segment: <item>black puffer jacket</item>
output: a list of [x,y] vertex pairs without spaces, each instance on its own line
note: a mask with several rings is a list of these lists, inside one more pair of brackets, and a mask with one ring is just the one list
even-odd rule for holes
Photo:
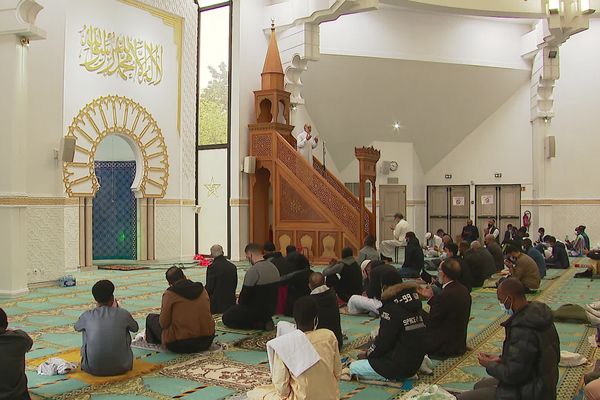
[[423,338],[425,334],[425,325],[421,316],[422,306],[414,283],[401,283],[385,289],[382,295],[383,305],[380,309],[380,324],[378,336],[367,352],[367,357],[370,365],[377,373],[390,380],[398,380],[413,376],[418,370],[423,360],[425,353],[425,343]]
[[553,315],[551,309],[545,304],[537,302],[532,302],[502,324],[505,328],[506,334],[500,363],[495,364],[487,368],[488,374],[497,379],[499,383],[496,393],[496,400],[555,400],[558,375],[558,365],[560,358],[560,349],[559,338],[553,322]]

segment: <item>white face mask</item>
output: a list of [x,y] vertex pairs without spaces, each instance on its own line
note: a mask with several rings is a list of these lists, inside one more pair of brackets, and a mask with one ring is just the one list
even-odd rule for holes
[[511,307],[507,308],[505,304],[506,301],[505,299],[505,302],[500,302],[499,300],[499,305],[501,310],[506,314],[509,315],[513,315],[512,305],[511,303]]

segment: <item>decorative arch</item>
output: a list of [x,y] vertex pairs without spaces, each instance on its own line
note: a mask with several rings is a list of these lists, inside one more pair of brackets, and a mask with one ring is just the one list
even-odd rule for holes
[[67,194],[71,197],[94,197],[99,188],[99,184],[94,169],[94,161],[99,143],[108,135],[115,134],[125,138],[133,148],[137,160],[136,176],[132,185],[132,190],[138,198],[164,198],[168,184],[169,170],[167,147],[161,130],[156,121],[148,111],[138,103],[124,96],[106,96],[95,99],[82,108],[74,119],[68,130],[66,137],[76,137],[75,153],[73,162],[65,162],[63,166],[63,180]]

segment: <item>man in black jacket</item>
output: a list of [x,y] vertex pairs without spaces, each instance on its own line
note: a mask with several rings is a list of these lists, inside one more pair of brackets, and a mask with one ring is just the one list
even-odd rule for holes
[[289,316],[293,316],[294,303],[300,298],[309,294],[310,294],[309,285],[309,277],[312,272],[309,261],[303,254],[296,252],[289,255],[287,262],[289,263],[290,271],[287,275],[281,276],[280,285],[287,285],[287,291],[284,311],[284,315]]
[[352,295],[361,294],[363,290],[362,285],[362,273],[360,267],[353,256],[353,250],[347,246],[346,248],[342,249],[342,260],[325,268],[322,273],[326,278],[328,286],[333,287],[341,300],[346,303]]
[[404,278],[418,278],[424,264],[424,255],[418,239],[414,232],[407,232],[405,236],[406,242],[407,243],[405,251],[405,259],[399,274]]
[[504,267],[504,258],[502,249],[492,234],[487,234],[484,238],[485,247],[487,251],[491,254],[494,260],[495,264],[496,271],[501,271]]
[[483,353],[478,356],[479,362],[492,378],[486,378],[476,384],[474,390],[458,395],[459,400],[511,400],[515,399],[540,400],[555,400],[558,377],[558,365],[560,358],[560,346],[558,334],[554,325],[552,310],[545,304],[537,302],[528,303],[525,294],[525,287],[516,279],[510,278],[503,281],[498,287],[497,296],[501,306],[511,317],[502,323],[506,332],[501,357]]
[[557,241],[554,236],[546,236],[545,240],[552,248],[552,256],[546,259],[546,268],[557,268],[564,269],[569,268],[570,264],[567,252],[564,243]]
[[471,273],[472,279],[472,287],[481,287],[486,279],[490,278],[492,274],[494,274],[496,270],[495,262],[491,254],[486,249],[482,248],[480,243],[477,241],[473,241],[470,246],[470,250],[466,251],[463,256],[465,263],[467,263]]
[[211,265],[207,268],[206,283],[205,288],[210,298],[211,313],[216,314],[220,314],[225,312],[231,307],[235,305],[235,294],[238,282],[237,269],[235,265],[225,258],[222,246],[218,245],[213,245],[210,250],[213,261]]
[[283,256],[281,252],[276,251],[274,243],[270,242],[266,242],[263,247],[264,253],[263,258],[268,261],[274,264],[277,268],[282,278],[284,276],[293,271],[287,259]]
[[341,322],[337,297],[334,289],[325,285],[325,277],[319,272],[312,272],[309,277],[309,284],[310,294],[317,302],[319,306],[318,319],[318,323],[316,329],[329,329],[334,333],[337,339],[339,349],[341,349],[343,345],[343,336],[341,328]]
[[25,354],[32,348],[33,341],[25,331],[8,329],[8,321],[6,313],[0,307],[0,399],[17,399],[19,400],[30,399],[28,391],[27,377],[25,373]]
[[463,227],[461,235],[462,239],[470,243],[479,239],[479,233],[478,228],[474,225],[472,220],[468,219],[465,226]]
[[270,330],[274,329],[274,324],[272,318],[275,312],[280,277],[277,269],[271,262],[264,260],[260,246],[254,243],[249,243],[245,249],[245,254],[251,266],[247,271],[244,278],[243,286],[238,299],[238,304],[232,307],[223,314],[222,321],[228,327],[236,329],[259,329]]
[[434,295],[431,287],[419,288],[417,292],[427,299],[430,306],[430,313],[423,312],[424,322],[427,328],[426,341],[426,348],[428,356],[440,358],[462,356],[466,351],[467,328],[470,316],[471,304],[471,297],[468,290],[458,281],[461,272],[459,262],[455,259],[450,258],[442,262],[439,269],[438,278],[442,285],[441,293]]
[[351,363],[350,368],[350,373],[366,380],[401,380],[412,377],[419,369],[423,361],[425,353],[425,344],[423,339],[425,331],[425,325],[421,316],[422,305],[416,290],[416,284],[410,283],[403,283],[400,275],[396,272],[391,271],[384,274],[382,278],[383,289],[380,325],[378,334],[368,351],[359,355],[359,360]]

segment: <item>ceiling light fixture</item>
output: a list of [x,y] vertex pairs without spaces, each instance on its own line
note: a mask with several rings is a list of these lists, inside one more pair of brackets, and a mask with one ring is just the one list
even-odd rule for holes
[[400,129],[401,126],[399,122],[394,122],[393,127],[393,128],[397,130]]

